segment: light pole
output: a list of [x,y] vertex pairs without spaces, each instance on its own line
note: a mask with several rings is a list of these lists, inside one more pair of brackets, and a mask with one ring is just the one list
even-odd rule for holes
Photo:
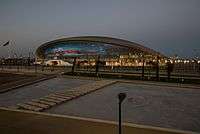
[[97,56],[96,67],[96,74],[98,77],[99,67],[100,59],[100,55]]
[[119,104],[118,102],[119,106],[119,127],[118,125],[119,129],[119,132],[117,133],[122,134],[122,130],[121,127],[122,129],[121,120],[121,105],[123,101],[126,97],[126,94],[124,93],[120,93],[118,94]]
[[144,80],[144,61],[145,63],[144,55],[142,55],[142,80]]
[[159,81],[159,58],[160,60],[159,56],[157,56],[156,63],[156,80]]
[[74,74],[75,70],[76,63],[77,59],[77,57],[74,57],[74,59],[72,69],[72,74]]

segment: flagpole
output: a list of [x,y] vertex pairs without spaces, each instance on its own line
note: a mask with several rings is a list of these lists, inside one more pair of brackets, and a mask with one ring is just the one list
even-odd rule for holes
[[[10,41],[7,41],[6,43],[1,46],[5,46],[4,47],[10,44]],[[10,59],[10,50],[8,46],[8,56]]]

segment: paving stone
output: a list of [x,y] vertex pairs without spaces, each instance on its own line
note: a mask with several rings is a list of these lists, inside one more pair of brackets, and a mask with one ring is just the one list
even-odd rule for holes
[[54,94],[57,95],[62,96],[68,98],[69,98],[69,100],[74,98],[75,97],[77,96],[70,94]]
[[68,100],[70,100],[72,98],[67,96],[62,95],[58,95],[54,94],[53,95],[49,95],[51,96],[61,98]]
[[80,93],[67,93],[67,94],[75,96],[75,97],[78,96],[83,95]]
[[26,104],[16,104],[21,108],[26,110],[37,111],[41,111],[43,108],[38,107]]
[[[80,90],[76,91],[67,91],[67,93],[76,93],[74,94],[78,93],[82,93],[82,91]],[[65,91],[65,93],[66,93],[66,92]]]
[[56,95],[66,97],[68,97],[64,94],[66,93],[55,93],[50,95]]
[[66,99],[56,97],[50,96],[45,97],[48,98],[61,101],[66,101]]
[[34,101],[32,102],[38,102],[42,104],[46,104],[47,105],[52,106],[56,105],[56,103],[47,101],[39,100]]
[[41,100],[49,102],[53,102],[57,104],[62,102],[63,101],[53,99],[47,98],[46,97],[44,98],[39,99]]
[[46,108],[44,109],[51,107],[45,104],[43,104],[36,102],[27,102],[26,104],[39,107],[44,108]]
[[65,96],[74,98],[78,95],[73,94],[66,93]]

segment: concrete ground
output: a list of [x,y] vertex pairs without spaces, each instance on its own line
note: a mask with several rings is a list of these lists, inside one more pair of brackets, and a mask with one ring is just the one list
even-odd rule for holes
[[199,106],[200,98],[200,90],[198,89],[187,88],[173,87],[164,86],[148,85],[141,84],[123,83],[118,83],[99,90],[92,93],[79,98],[57,106],[53,107],[45,112],[57,114],[69,115],[74,116],[94,118],[99,119],[112,120],[116,121],[118,117],[118,103],[117,94],[121,92],[127,93],[127,97],[123,104],[123,122],[129,122],[139,124],[155,126],[185,130],[194,131],[200,132],[200,104]]
[[56,77],[58,78],[51,79],[44,81],[39,82],[28,86],[23,87],[7,92],[0,94],[0,106],[7,107],[15,106],[16,104],[21,103],[27,102],[33,99],[37,99],[41,97],[43,97],[49,94],[54,92],[67,90],[72,88],[77,87],[81,85],[90,83],[95,82],[92,80],[76,79],[61,77]]
[[4,84],[10,83],[11,82],[20,80],[29,79],[31,77],[35,77],[32,75],[24,75],[20,74],[8,73],[2,73],[1,71],[0,76],[0,86]]
[[34,81],[44,78],[46,78],[50,75],[35,74],[31,73],[28,73],[24,74],[26,73],[13,72],[9,72],[3,71],[5,72],[0,71],[0,93],[4,92],[8,89],[19,85]]
[[[119,82],[110,86],[103,88],[92,93],[53,107],[45,112],[64,115],[70,115],[75,116],[109,120],[114,121],[118,120],[118,103],[117,94],[120,92],[127,92],[127,97],[123,104],[123,121],[138,124],[170,128],[200,132],[200,104],[199,106],[200,98],[200,88],[196,88],[191,86],[186,88],[175,86],[169,83],[160,85],[156,83],[156,85],[152,84],[146,85],[150,82],[139,82],[135,81],[134,83],[127,83]],[[89,78],[82,78],[76,77],[76,80],[72,77],[67,77],[59,76],[59,77],[40,82],[0,94],[0,106],[7,107],[11,107],[17,105],[15,104],[24,103],[39,98],[58,91],[62,91],[78,87],[85,84],[90,84],[96,81]],[[10,75],[8,79],[12,78]]]
[[2,66],[4,67],[0,66],[0,71],[3,72],[10,72],[25,73],[31,73],[46,74],[58,74],[58,73],[71,71],[72,66],[71,68],[71,66],[61,67],[57,66],[59,67],[44,67],[42,70],[42,66],[36,66],[38,67],[32,66]]

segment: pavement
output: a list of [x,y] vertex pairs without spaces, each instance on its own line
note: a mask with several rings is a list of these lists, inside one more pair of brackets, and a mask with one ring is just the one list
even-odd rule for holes
[[15,107],[17,104],[30,101],[33,99],[37,99],[45,96],[55,92],[62,91],[71,90],[71,88],[77,87],[86,84],[92,83],[95,81],[93,80],[75,79],[60,77],[58,75],[58,77],[51,79],[43,81],[30,85],[19,88],[11,91],[0,94],[0,106],[7,107]]
[[118,103],[117,94],[124,91],[127,95],[127,97],[123,104],[123,109],[122,113],[124,122],[147,125],[169,128],[173,128],[183,130],[187,130],[191,131],[200,132],[200,104],[199,106],[200,98],[200,90],[198,89],[178,87],[173,86],[155,85],[147,85],[139,83],[126,83],[121,82],[108,86],[102,89],[86,95],[74,100],[58,105],[47,110],[45,112],[57,114],[74,116],[81,117],[100,119],[106,120],[117,121],[118,119]]
[[[30,85],[43,81],[54,78],[57,76],[55,75],[34,75],[36,76],[32,76],[21,79],[20,77],[15,79],[11,82],[6,83],[1,85],[0,95],[1,94],[12,90],[16,90],[15,89]],[[14,78],[14,73],[13,76]],[[11,75],[10,77],[12,77]]]
[[[118,121],[118,103],[117,94],[121,92],[126,92],[127,97],[123,104],[122,110],[123,121],[125,122],[146,125],[184,130],[200,132],[200,104],[199,106],[200,98],[200,87],[197,85],[191,85],[168,83],[137,81],[132,81],[118,80],[117,84],[114,79],[108,81],[109,86],[105,86],[102,82],[107,80],[102,79],[82,77],[62,76],[58,76],[55,78],[43,81],[0,94],[0,107],[18,108],[19,104],[21,104],[21,109],[25,108],[26,110],[39,111],[56,114],[99,119],[114,121]],[[74,92],[77,99],[68,99],[71,101],[67,101],[69,96],[70,91]],[[75,91],[80,91],[76,95]],[[61,93],[61,92],[65,94],[58,94],[56,93]],[[87,91],[93,91],[91,93]],[[115,84],[111,82],[114,81]],[[42,110],[38,108],[43,108]],[[112,84],[109,84],[110,81]]]
[[71,89],[72,90],[66,90],[61,92],[57,92],[59,91],[50,94],[43,97],[38,98],[40,99],[35,99],[28,102],[20,103],[22,104],[17,104],[19,110],[20,109],[21,109],[33,111],[43,111],[50,108],[58,105],[65,102],[70,101],[77,98],[95,91],[104,87],[112,84],[116,82],[117,81],[105,80],[101,80],[97,81],[93,82],[95,83],[91,83],[76,87]]
[[14,73],[12,72],[17,73],[28,73],[43,74],[58,74],[63,72],[67,72],[71,71],[71,67],[70,66],[68,67],[69,66],[65,67],[44,67],[44,68],[43,70],[41,66],[39,66],[35,68],[35,66],[18,66],[20,67],[14,66],[8,66],[6,67],[0,68],[0,72],[9,72]]

